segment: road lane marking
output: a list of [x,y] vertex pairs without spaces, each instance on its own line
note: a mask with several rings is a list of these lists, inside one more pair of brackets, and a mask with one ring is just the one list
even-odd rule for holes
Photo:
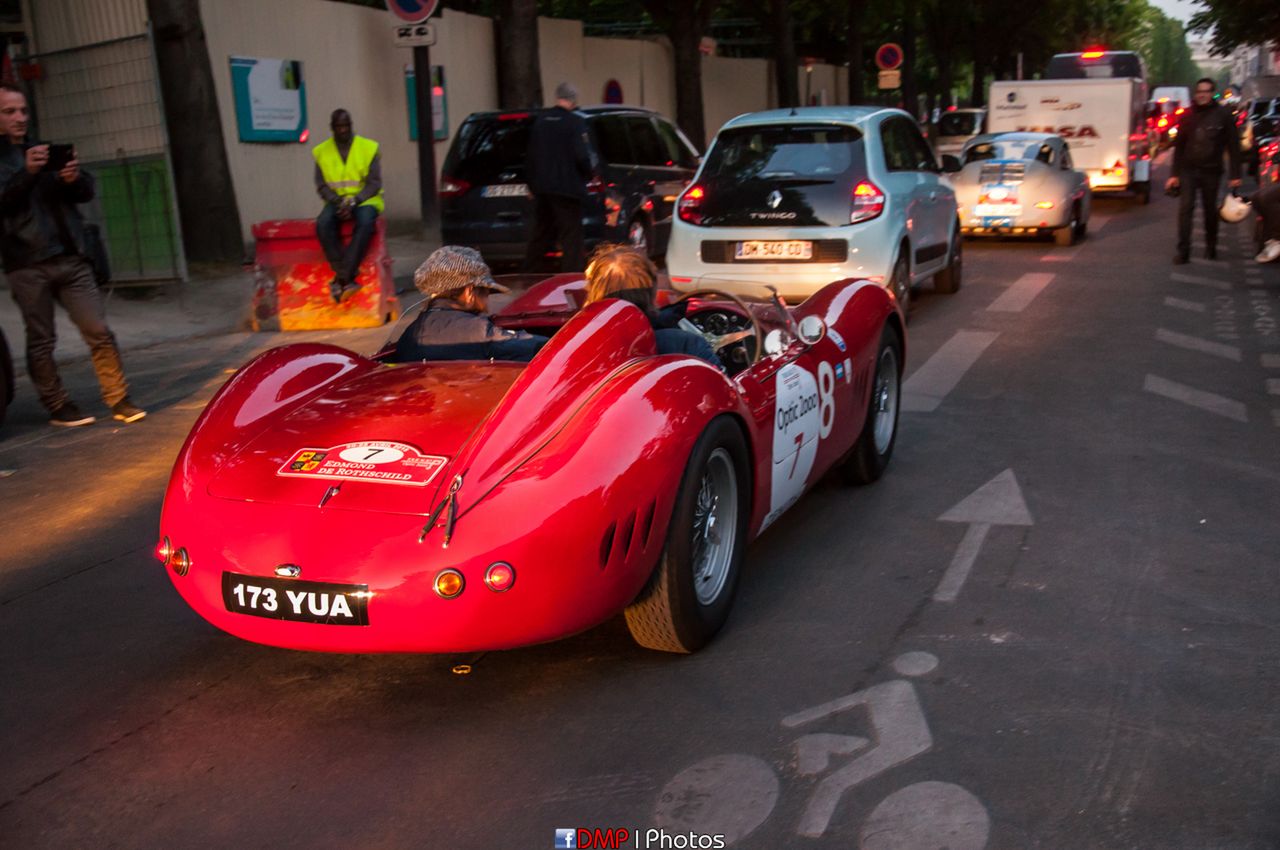
[[1239,422],[1248,422],[1247,409],[1243,403],[1212,393],[1194,388],[1153,375],[1149,374],[1145,377],[1143,390]]
[[1156,330],[1155,338],[1159,341],[1182,348],[1209,354],[1231,360],[1235,362],[1241,362],[1242,354],[1239,347],[1178,333],[1161,328]]
[[1204,258],[1191,258],[1191,263],[1199,265],[1204,265],[1217,268],[1226,269],[1228,265],[1227,260],[1211,260]]
[[939,521],[969,524],[964,537],[932,596],[935,602],[954,602],[971,572],[979,552],[992,525],[1006,525],[1027,526],[1034,524],[1013,470],[1006,469],[976,490],[939,517]]
[[1043,255],[1040,259],[1041,262],[1064,262],[1071,261],[1077,255],[1078,251],[1072,250],[1073,251],[1059,252]]
[[1111,215],[1091,215],[1087,223],[1090,230],[1100,230],[1106,226],[1112,219]]
[[1276,368],[1280,369],[1280,354],[1261,354],[1261,365],[1265,368]]
[[1169,296],[1164,299],[1163,305],[1192,312],[1203,313],[1207,312],[1207,308],[1205,304]]
[[1171,279],[1176,282],[1193,284],[1212,288],[1225,291],[1229,291],[1232,288],[1229,282],[1197,275],[1191,275],[1175,272],[1171,274]]
[[973,331],[961,331],[957,332],[905,382],[903,389],[902,410],[910,412],[932,412],[937,408],[999,334],[995,332]]
[[1023,275],[1009,287],[991,304],[985,309],[989,311],[1004,312],[1020,312],[1028,306],[1031,302],[1054,278],[1054,274],[1044,273],[1029,273]]
[[1280,379],[1271,378],[1265,380],[1266,390],[1269,395],[1280,395]]

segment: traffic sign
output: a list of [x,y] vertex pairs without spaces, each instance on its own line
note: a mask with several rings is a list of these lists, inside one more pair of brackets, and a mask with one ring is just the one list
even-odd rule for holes
[[400,47],[434,46],[436,42],[436,30],[434,24],[429,21],[417,24],[407,24],[399,25],[394,28],[395,46]]
[[901,71],[896,69],[892,70],[883,70],[879,71],[879,89],[897,89],[901,87]]
[[882,70],[891,70],[898,69],[902,64],[904,56],[903,48],[899,45],[895,43],[885,43],[878,48],[875,55],[875,60],[878,67]]
[[388,9],[399,22],[411,24],[416,24],[427,20],[436,10],[439,0],[387,0]]

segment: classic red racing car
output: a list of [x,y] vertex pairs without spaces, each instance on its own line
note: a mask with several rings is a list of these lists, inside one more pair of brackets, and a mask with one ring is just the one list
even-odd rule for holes
[[578,309],[581,276],[560,275],[537,283],[498,316],[498,323],[553,334],[530,364],[478,361],[392,363],[394,341],[372,358],[325,344],[292,344],[265,352],[234,375],[207,406],[179,453],[165,497],[157,553],[179,593],[206,620],[235,636],[279,647],[338,652],[456,652],[508,648],[567,637],[623,612],[634,639],[648,648],[687,653],[704,645],[727,620],[746,546],[833,466],[855,483],[878,479],[895,445],[905,337],[902,313],[883,287],[864,281],[833,282],[796,308],[709,291],[688,294],[686,321],[713,342],[724,368],[684,355],[657,355],[650,322],[635,305],[611,299]]

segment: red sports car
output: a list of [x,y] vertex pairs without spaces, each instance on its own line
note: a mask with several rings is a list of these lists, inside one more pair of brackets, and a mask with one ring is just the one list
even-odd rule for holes
[[657,355],[649,319],[633,304],[611,299],[579,309],[582,277],[561,275],[537,283],[496,318],[500,324],[552,334],[529,364],[482,361],[391,362],[394,342],[371,358],[325,344],[293,344],[268,351],[241,369],[213,398],[181,449],[166,493],[157,554],[181,596],[209,622],[242,639],[297,649],[348,652],[456,652],[508,648],[567,637],[623,612],[635,640],[654,649],[688,653],[704,645],[726,622],[747,545],[834,466],[855,483],[878,479],[894,450],[905,339],[903,316],[884,287],[864,281],[833,282],[796,308],[709,291],[689,293],[685,322],[712,341],[724,368],[684,355]]

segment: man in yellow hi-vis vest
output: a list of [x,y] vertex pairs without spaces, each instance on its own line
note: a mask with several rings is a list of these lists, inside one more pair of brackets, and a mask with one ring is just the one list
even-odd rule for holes
[[[332,136],[312,150],[315,163],[314,180],[318,193],[326,204],[316,221],[317,236],[335,276],[329,285],[335,301],[340,302],[358,290],[357,276],[359,268],[375,231],[376,218],[384,208],[379,147],[377,141],[354,135],[351,116],[345,109],[336,109],[331,116]],[[355,220],[351,242],[344,248],[340,234],[341,221]]]

